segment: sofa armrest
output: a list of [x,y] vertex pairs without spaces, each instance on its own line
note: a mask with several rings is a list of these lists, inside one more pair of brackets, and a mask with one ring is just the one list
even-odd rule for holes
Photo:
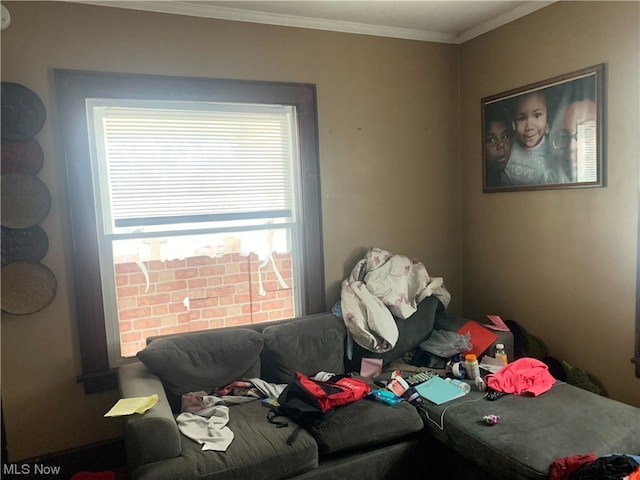
[[125,441],[128,467],[132,470],[142,465],[179,456],[181,452],[180,434],[163,386],[159,378],[154,374],[142,363],[136,362],[119,367],[119,386],[121,397],[125,398],[149,396],[153,394],[158,394],[158,403],[142,415],[134,414],[125,418]]

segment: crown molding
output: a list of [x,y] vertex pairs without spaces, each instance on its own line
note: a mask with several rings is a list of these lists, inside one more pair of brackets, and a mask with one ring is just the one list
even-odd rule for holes
[[493,30],[552,4],[559,0],[537,0],[527,2],[520,6],[512,10],[483,23],[466,31],[459,35],[453,43],[460,44]]
[[69,2],[100,6],[130,9],[180,15],[291,27],[331,31],[441,43],[460,44],[554,3],[558,0],[544,1],[529,1],[514,9],[489,21],[485,22],[458,35],[448,34],[437,32],[360,23],[264,12],[211,5],[204,2],[190,1],[117,1],[87,0],[83,1],[65,0]]

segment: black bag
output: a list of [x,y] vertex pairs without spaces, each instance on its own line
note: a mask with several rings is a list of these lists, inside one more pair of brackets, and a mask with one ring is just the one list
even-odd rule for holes
[[354,402],[363,398],[370,392],[370,388],[366,381],[349,377],[345,375],[334,376],[328,381],[318,381],[299,372],[295,372],[293,381],[287,385],[278,398],[278,405],[270,410],[267,415],[268,420],[279,428],[288,426],[288,422],[278,421],[275,417],[286,416],[293,420],[300,427],[287,439],[287,444],[291,445],[297,437],[300,428],[309,428],[319,425],[336,407]]

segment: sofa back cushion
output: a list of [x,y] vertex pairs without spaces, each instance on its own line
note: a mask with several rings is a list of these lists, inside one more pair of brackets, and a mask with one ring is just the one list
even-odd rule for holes
[[281,383],[288,383],[292,381],[294,373],[298,371],[306,375],[312,376],[321,371],[339,374],[344,373],[344,353],[346,330],[343,320],[330,313],[321,313],[302,317],[277,325],[269,326],[263,329],[264,348],[262,352],[262,377],[266,382]]
[[161,379],[167,391],[178,396],[188,392],[203,391],[210,393],[214,388],[225,386],[234,381],[244,378],[260,377],[260,354],[263,347],[263,337],[256,331],[244,328],[234,328],[222,330],[211,330],[160,338],[151,341],[148,346],[137,354],[138,359]]
[[433,329],[437,310],[442,307],[441,302],[434,296],[428,296],[417,306],[417,310],[409,317],[405,319],[396,319],[399,334],[397,342],[393,349],[383,353],[378,353],[367,350],[354,342],[353,347],[353,353],[351,359],[347,361],[347,368],[351,371],[360,371],[361,363],[362,358],[375,358],[382,359],[385,366],[393,361],[402,357],[408,352],[414,351],[422,341],[426,339],[430,336]]

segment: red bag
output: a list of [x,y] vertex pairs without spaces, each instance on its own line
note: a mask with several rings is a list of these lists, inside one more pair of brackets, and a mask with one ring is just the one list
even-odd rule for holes
[[[296,371],[293,381],[287,385],[278,398],[278,406],[269,412],[267,417],[271,422],[281,426],[287,426],[281,422],[274,421],[275,417],[286,416],[292,419],[301,427],[309,428],[319,425],[333,409],[363,399],[370,391],[370,387],[366,381],[345,375],[337,375],[326,381],[316,380]],[[295,431],[287,442],[291,444],[297,435]]]
[[296,372],[295,379],[302,388],[306,390],[307,394],[316,401],[319,406],[320,412],[324,413],[338,406],[345,405],[354,402],[363,398],[370,392],[370,388],[366,381],[354,378],[344,375],[332,377],[329,381],[321,381],[313,379],[301,373]]

